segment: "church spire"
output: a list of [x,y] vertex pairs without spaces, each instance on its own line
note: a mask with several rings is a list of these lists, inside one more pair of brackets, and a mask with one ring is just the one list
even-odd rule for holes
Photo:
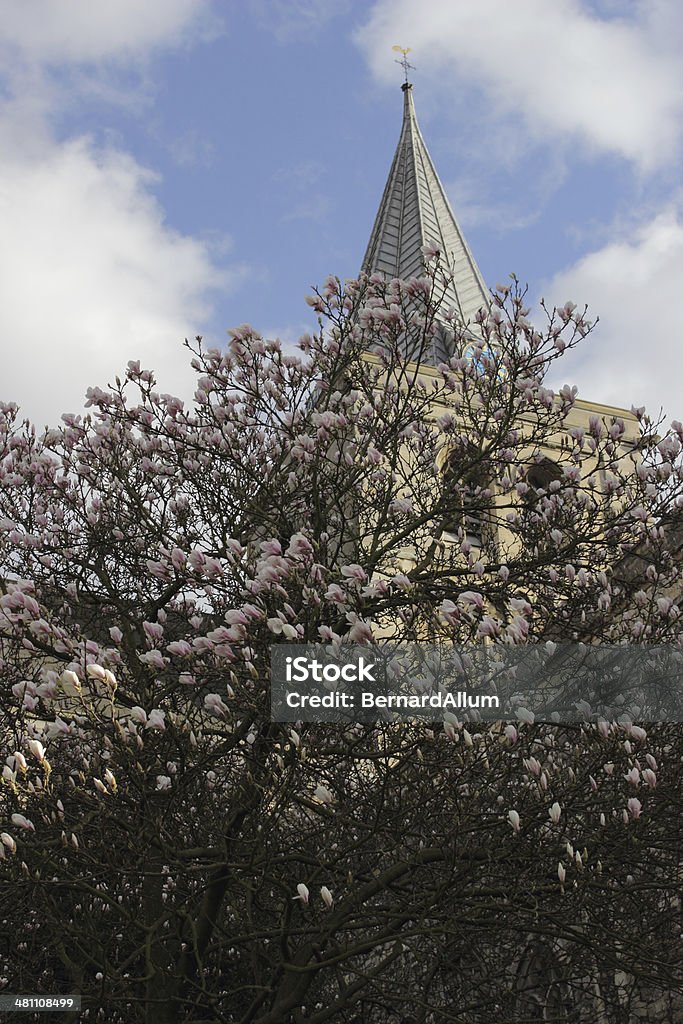
[[422,246],[435,241],[453,273],[453,279],[444,298],[445,307],[452,306],[458,310],[463,322],[472,322],[480,307],[489,305],[490,296],[478,267],[455,218],[421,134],[415,112],[411,84],[406,80],[402,86],[404,97],[403,123],[400,138],[362,265],[362,270],[369,273],[379,272],[389,277],[407,278],[421,275],[425,268]]

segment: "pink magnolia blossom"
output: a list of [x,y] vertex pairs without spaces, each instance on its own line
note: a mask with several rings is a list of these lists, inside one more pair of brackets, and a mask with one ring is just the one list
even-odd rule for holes
[[309,540],[301,533],[298,533],[293,535],[285,553],[288,558],[301,559],[309,557],[313,554],[313,548]]
[[233,609],[226,612],[224,616],[226,622],[230,625],[239,625],[246,626],[249,624],[249,620],[246,609]]
[[642,809],[642,804],[636,797],[632,797],[627,802],[627,806],[628,812],[633,819],[635,820],[640,817]]
[[166,661],[160,651],[156,649],[142,653],[139,657],[140,662],[160,671],[164,670],[166,666]]
[[345,565],[341,567],[341,575],[347,578],[364,582],[367,577],[366,573],[362,566],[355,564],[350,565]]
[[352,619],[352,625],[347,634],[349,639],[355,643],[371,643],[374,639],[374,635],[370,624],[357,617]]
[[669,597],[660,597],[656,599],[656,603],[659,613],[663,618],[672,617],[672,612],[675,607],[673,599]]
[[36,831],[33,822],[20,813],[17,812],[12,814],[10,820],[16,826],[24,830]]
[[477,637],[497,637],[500,633],[500,625],[495,619],[490,616],[484,616],[477,628]]
[[441,248],[439,243],[435,241],[429,241],[421,247],[421,251],[426,260],[429,261],[433,260],[439,257],[441,253]]
[[165,713],[162,709],[154,708],[148,715],[146,724],[146,728],[161,731],[165,730]]
[[204,708],[211,714],[220,718],[224,718],[229,714],[229,709],[218,694],[214,693],[210,693],[205,696],[204,701]]
[[30,681],[21,681],[21,682],[14,684],[11,688],[13,695],[19,699],[23,699],[26,693],[32,696],[36,695],[36,687],[34,683]]
[[157,622],[152,622],[144,621],[142,626],[147,637],[154,642],[158,642],[163,639],[163,627]]
[[192,654],[192,647],[187,641],[182,640],[178,641],[175,641],[169,644],[166,648],[167,653],[179,657],[186,657]]

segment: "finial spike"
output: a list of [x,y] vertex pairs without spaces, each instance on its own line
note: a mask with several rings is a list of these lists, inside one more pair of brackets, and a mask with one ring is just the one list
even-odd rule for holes
[[407,59],[407,54],[412,51],[410,47],[406,48],[399,45],[394,45],[391,49],[395,52],[400,52],[403,58],[395,60],[395,63],[399,64],[404,70],[405,79],[404,86],[409,86],[408,73],[408,69],[415,70],[415,66],[409,63]]

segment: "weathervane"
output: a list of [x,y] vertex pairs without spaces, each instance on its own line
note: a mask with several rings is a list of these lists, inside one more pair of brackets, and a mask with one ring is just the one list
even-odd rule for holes
[[391,49],[395,52],[399,52],[403,55],[401,60],[395,60],[395,63],[399,64],[403,68],[405,76],[405,84],[408,85],[408,70],[410,69],[415,70],[415,66],[409,63],[407,59],[407,54],[411,52],[411,48],[405,48],[399,45],[394,45]]

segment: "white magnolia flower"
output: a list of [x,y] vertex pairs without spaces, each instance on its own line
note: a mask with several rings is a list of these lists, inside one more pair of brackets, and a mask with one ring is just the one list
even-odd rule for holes
[[309,891],[307,886],[303,883],[299,883],[297,886],[297,891],[298,895],[293,899],[298,899],[302,901],[302,903],[307,904],[309,903]]
[[41,742],[37,740],[29,740],[27,745],[30,753],[39,761],[42,762],[45,760],[45,750]]
[[333,802],[334,798],[333,794],[325,787],[321,785],[318,785],[313,793],[313,797],[320,802],[326,804],[330,804]]
[[80,689],[81,684],[78,676],[76,672],[72,670],[64,670],[59,677],[59,680],[62,685],[72,687],[77,690]]
[[5,832],[1,832],[0,835],[0,841],[4,847],[8,849],[12,853],[16,853],[16,843],[12,836]]

